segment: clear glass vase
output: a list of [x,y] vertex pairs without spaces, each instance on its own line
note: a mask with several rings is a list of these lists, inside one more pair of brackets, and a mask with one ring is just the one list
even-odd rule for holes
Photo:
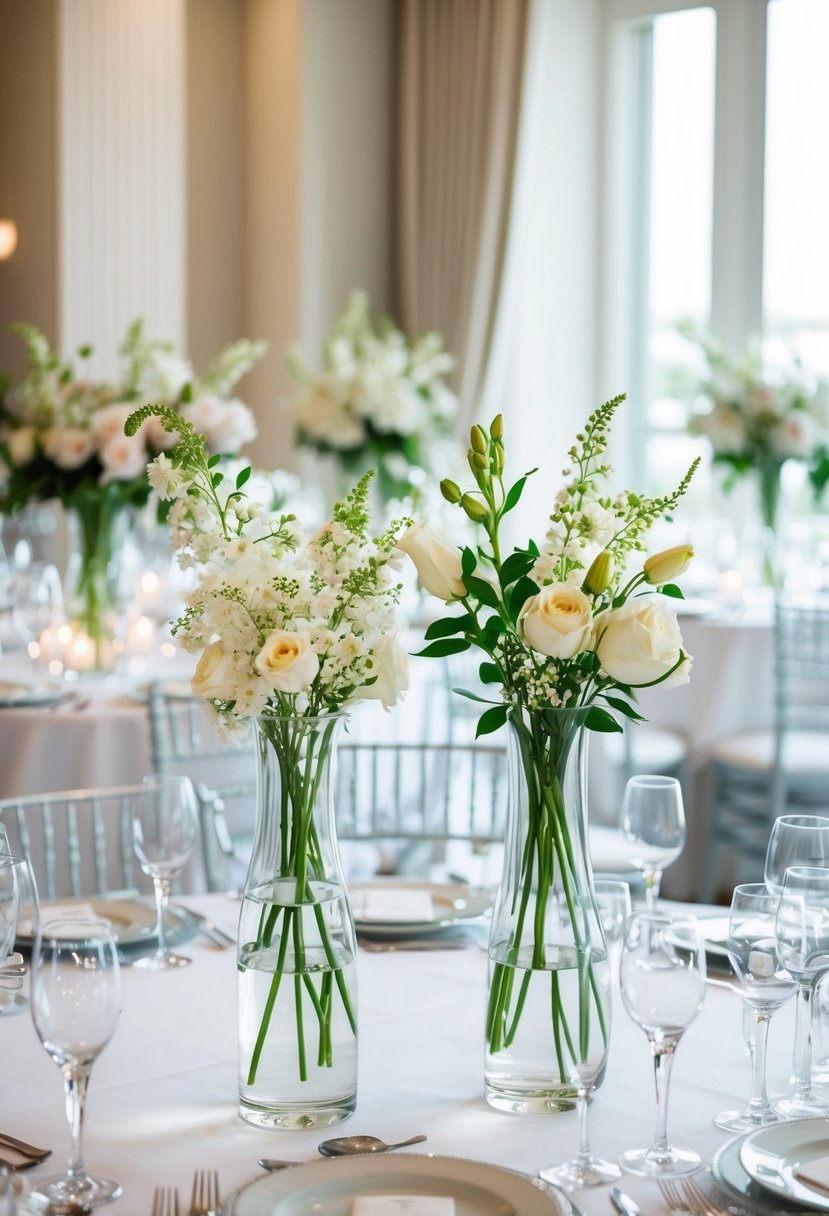
[[574,1103],[577,1077],[596,1055],[597,1035],[605,1047],[609,1034],[609,969],[606,946],[595,897],[586,828],[587,709],[546,709],[530,712],[517,711],[510,720],[508,809],[503,870],[493,912],[489,943],[489,988],[486,1027],[485,1094],[488,1102],[498,1109],[532,1114],[571,1109]]
[[128,552],[128,537],[134,525],[134,509],[104,492],[88,495],[67,509],[69,559],[66,578],[65,596],[66,608],[72,628],[72,637],[65,649],[64,666],[80,672],[98,673],[113,670],[118,656],[118,640],[123,628],[125,601],[125,556]]
[[257,822],[251,858],[242,899],[238,953],[239,993],[238,1013],[240,1114],[246,1121],[265,1128],[321,1128],[346,1118],[355,1110],[357,1081],[356,946],[354,926],[337,843],[333,803],[336,737],[343,716],[271,716],[258,718]]

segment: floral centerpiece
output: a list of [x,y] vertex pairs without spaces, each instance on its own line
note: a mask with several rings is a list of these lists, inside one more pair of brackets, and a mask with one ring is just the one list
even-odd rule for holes
[[673,581],[693,554],[686,544],[660,553],[630,569],[651,523],[671,512],[689,484],[696,462],[675,491],[661,498],[625,492],[612,497],[602,486],[610,470],[605,458],[609,426],[621,396],[594,411],[570,451],[565,484],[557,496],[544,541],[502,552],[502,519],[519,502],[526,476],[506,487],[502,418],[472,429],[468,461],[475,485],[465,492],[451,479],[441,482],[442,493],[478,527],[480,541],[461,550],[447,543],[426,524],[415,524],[398,542],[414,562],[426,590],[453,606],[453,612],[428,626],[423,656],[443,657],[476,648],[484,654],[479,676],[495,693],[477,723],[479,736],[510,724],[510,802],[503,876],[493,915],[490,940],[490,983],[487,1019],[486,1095],[493,1105],[514,1111],[558,1109],[574,1073],[608,1034],[606,953],[596,910],[586,841],[584,776],[587,730],[621,731],[620,717],[637,721],[636,689],[658,685],[668,688],[688,681],[692,658],[685,652],[671,597],[682,596]]
[[141,319],[131,324],[120,350],[124,370],[117,384],[87,379],[81,371],[93,348],[85,346],[78,351],[78,363],[59,360],[42,331],[29,324],[14,326],[27,346],[29,369],[24,378],[6,389],[0,401],[0,514],[12,514],[29,503],[58,499],[76,523],[78,564],[73,611],[76,625],[95,650],[95,667],[103,666],[110,655],[108,634],[114,609],[113,556],[117,550],[117,531],[131,508],[146,504],[150,489],[146,474],[147,460],[176,440],[151,418],[132,437],[124,435],[124,422],[139,403],[162,400],[205,434],[211,451],[234,452],[257,435],[253,415],[244,403],[228,396],[235,384],[265,352],[265,343],[242,340],[227,347],[199,377],[187,362],[175,355],[168,343],[147,339]]
[[411,521],[403,519],[372,539],[366,503],[372,474],[367,472],[316,535],[303,535],[293,514],[271,516],[245,494],[247,470],[227,484],[195,432],[172,411],[149,406],[132,415],[126,427],[134,435],[155,415],[179,440],[171,450],[157,456],[148,473],[158,495],[171,502],[169,518],[181,562],[199,567],[200,576],[173,631],[184,649],[200,655],[192,685],[224,730],[234,732],[256,719],[259,757],[256,835],[242,903],[239,946],[240,1002],[240,1112],[247,1120],[265,1126],[322,1126],[353,1110],[356,1090],[355,946],[353,925],[336,845],[330,771],[337,728],[348,706],[358,698],[373,697],[390,709],[407,686],[407,662],[397,640],[397,602],[402,588],[395,567],[397,534]]
[[[788,369],[771,369],[764,364],[759,343],[751,345],[738,357],[731,357],[717,341],[686,325],[680,331],[701,348],[708,370],[697,386],[703,403],[689,415],[689,431],[710,441],[713,461],[729,470],[723,487],[729,491],[741,477],[756,477],[762,524],[773,535],[778,527],[781,469],[788,459],[806,463],[816,492],[820,492],[829,476],[826,442],[829,437],[829,384],[809,379],[797,362]],[[767,582],[775,581],[770,553],[765,556],[764,571]]]
[[458,401],[444,380],[455,360],[443,350],[441,337],[433,332],[411,343],[389,318],[372,321],[367,293],[355,290],[326,340],[321,373],[311,369],[298,347],[288,352],[287,368],[303,389],[293,407],[297,444],[334,457],[348,481],[371,466],[376,466],[379,491],[384,503],[411,495],[413,487],[412,469],[433,469],[434,445],[448,438]]

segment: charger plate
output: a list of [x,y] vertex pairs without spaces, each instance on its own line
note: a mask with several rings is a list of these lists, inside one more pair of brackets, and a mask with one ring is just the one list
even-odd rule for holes
[[54,704],[66,696],[69,691],[66,684],[58,680],[42,680],[31,683],[2,679],[0,683],[0,708],[15,708],[36,707]]
[[741,1204],[766,1216],[775,1216],[780,1213],[802,1213],[804,1209],[771,1193],[748,1174],[740,1159],[740,1149],[749,1132],[727,1142],[713,1155],[711,1163],[711,1172],[717,1184]]
[[409,1155],[369,1155],[320,1160],[270,1173],[251,1182],[232,1197],[224,1209],[227,1216],[309,1216],[349,1216],[353,1199],[359,1196],[433,1196],[453,1198],[456,1216],[562,1216],[562,1209],[556,1200],[522,1175],[484,1163],[452,1157]]
[[740,1148],[740,1160],[748,1174],[763,1187],[790,1202],[807,1206],[812,1210],[829,1211],[829,1194],[812,1187],[794,1176],[799,1167],[817,1159],[829,1156],[829,1118],[807,1118],[768,1126],[750,1134],[744,1139]]
[[[414,934],[418,936],[435,933],[487,914],[492,910],[492,893],[462,884],[438,883],[390,878],[369,882],[355,882],[349,886],[355,925],[358,932],[367,936],[401,938]],[[386,920],[361,915],[362,902],[365,892],[385,890],[420,891],[430,895],[432,906],[432,917],[425,920]]]
[[[108,920],[112,925],[113,935],[119,946],[133,946],[141,944],[153,944],[156,940],[156,908],[133,900],[106,899],[97,897],[83,897],[79,899],[66,898],[54,901],[43,901],[40,906],[40,920],[43,925],[49,918],[50,908],[65,908],[75,905],[87,905],[96,916]],[[165,922],[165,934],[169,944],[176,944],[193,935],[194,928],[190,933],[186,915],[173,908],[168,907]],[[33,941],[31,922],[21,920],[16,937],[16,944],[24,948],[31,948]]]

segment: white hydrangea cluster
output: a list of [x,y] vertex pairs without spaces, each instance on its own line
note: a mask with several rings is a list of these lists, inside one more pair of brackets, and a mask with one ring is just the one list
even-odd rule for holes
[[[347,499],[335,506],[333,517],[313,536],[305,535],[292,515],[275,515],[243,493],[248,469],[227,483],[206,458],[192,428],[187,428],[171,453],[161,453],[149,468],[150,481],[163,499],[172,499],[169,518],[181,565],[201,568],[197,585],[185,599],[185,610],[173,629],[183,649],[200,655],[192,686],[213,708],[221,726],[270,711],[282,714],[334,712],[359,697],[376,697],[389,709],[408,687],[407,659],[398,642],[397,606],[401,589],[395,536],[411,521],[401,520],[376,539],[369,536],[366,502],[371,475],[366,475]],[[175,415],[168,415],[169,426],[177,425]]]

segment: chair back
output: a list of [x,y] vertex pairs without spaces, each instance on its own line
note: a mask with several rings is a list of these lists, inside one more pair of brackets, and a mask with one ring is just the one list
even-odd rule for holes
[[12,853],[19,852],[29,860],[41,899],[54,899],[152,890],[151,885],[141,872],[134,857],[132,845],[132,809],[140,786],[132,785],[31,795],[0,801],[0,823],[6,828]]
[[798,801],[811,802],[810,788],[813,784],[817,803],[829,810],[825,772],[812,782],[795,772],[788,760],[787,740],[796,736],[804,747],[829,747],[829,593],[812,594],[780,592],[775,602],[775,745],[771,803],[774,816],[786,810],[796,775]]

